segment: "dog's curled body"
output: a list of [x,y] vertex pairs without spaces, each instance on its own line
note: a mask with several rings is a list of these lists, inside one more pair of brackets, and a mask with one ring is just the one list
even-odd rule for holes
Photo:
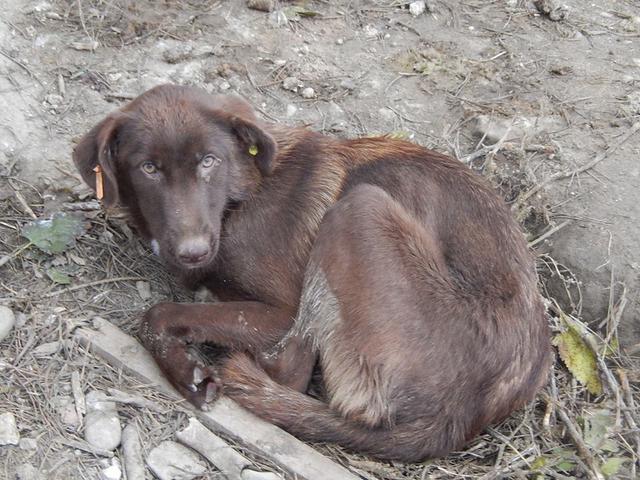
[[[214,399],[218,388],[254,413],[306,440],[333,442],[382,458],[412,461],[443,455],[461,446],[484,428],[530,401],[547,377],[550,360],[549,334],[533,261],[523,235],[501,199],[480,178],[457,161],[408,142],[388,138],[336,139],[307,130],[260,123],[247,103],[236,97],[212,97],[190,87],[160,86],[142,95],[93,129],[76,148],[74,158],[86,181],[93,186],[93,169],[98,163],[105,170],[107,202],[126,206],[138,231],[149,241],[154,240],[170,268],[185,279],[202,281],[227,301],[216,304],[159,304],[144,316],[141,337],[171,381],[190,400],[200,406]],[[229,352],[221,364],[205,368],[187,355],[188,343],[218,344]],[[327,398],[315,399],[305,393],[315,365],[320,367]]]

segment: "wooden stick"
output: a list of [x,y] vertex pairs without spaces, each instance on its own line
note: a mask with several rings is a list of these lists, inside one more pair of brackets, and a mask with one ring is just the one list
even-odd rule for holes
[[[211,430],[232,438],[250,451],[268,459],[298,480],[357,480],[356,476],[307,445],[280,429],[256,417],[227,398],[222,396],[207,412],[193,408],[192,411],[195,417]],[[82,328],[76,330],[75,337],[77,341],[88,348],[96,355],[111,365],[133,375],[146,384],[156,385],[156,389],[178,400],[182,398],[162,374],[152,357],[136,340],[105,320],[95,319],[94,326],[97,330]]]
[[576,448],[578,453],[588,467],[586,471],[587,476],[592,480],[604,480],[604,477],[598,468],[596,462],[587,445],[585,444],[579,431],[562,406],[556,404],[558,417],[560,418],[565,425],[570,436]]

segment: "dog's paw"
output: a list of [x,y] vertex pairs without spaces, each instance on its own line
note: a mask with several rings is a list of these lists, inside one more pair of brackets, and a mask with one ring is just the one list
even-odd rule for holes
[[193,368],[191,381],[187,385],[187,392],[185,392],[185,396],[193,405],[206,411],[209,407],[220,395],[222,391],[222,383],[220,378],[217,373],[215,368],[211,366],[203,366],[197,365]]

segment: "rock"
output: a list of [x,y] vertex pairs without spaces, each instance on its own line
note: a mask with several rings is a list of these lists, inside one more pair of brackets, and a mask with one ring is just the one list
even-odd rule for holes
[[0,306],[0,342],[6,338],[9,334],[13,328],[16,322],[14,312],[9,308],[4,306]]
[[61,341],[54,341],[52,342],[44,343],[34,348],[32,352],[34,356],[39,357],[49,357],[59,351],[61,346]]
[[15,418],[13,414],[9,412],[4,413],[0,414],[0,445],[19,445],[20,436],[16,424]]
[[286,90],[290,91],[297,92],[298,88],[298,87],[302,85],[297,77],[290,76],[292,77],[287,77],[283,80],[282,87]]
[[533,3],[537,10],[543,15],[547,16],[550,20],[555,21],[560,21],[566,18],[568,11],[568,7],[565,5],[561,5],[555,0],[534,0]]
[[21,438],[19,441],[19,448],[23,450],[37,450],[38,447],[37,440],[32,438]]
[[368,24],[363,27],[364,32],[366,37],[372,38],[377,37],[379,34],[379,30],[374,27]]
[[248,8],[266,12],[272,12],[275,7],[275,0],[247,0],[246,4]]
[[147,465],[160,480],[190,480],[204,473],[207,469],[206,465],[197,453],[173,441],[164,441],[154,448],[149,454],[147,461]]
[[122,434],[122,452],[125,472],[127,480],[145,480],[145,472],[144,461],[143,461],[139,436],[136,424],[132,422],[125,427]]
[[162,53],[162,56],[165,61],[172,64],[179,63],[191,57],[191,54],[194,48],[190,43],[181,42],[179,43],[173,44]]
[[629,93],[627,96],[628,106],[627,110],[630,115],[636,115],[640,114],[640,90]]
[[310,87],[306,87],[301,91],[301,95],[303,98],[310,99],[315,97],[315,93],[314,89]]
[[105,393],[97,391],[91,391],[86,396],[86,404],[87,414],[85,418],[85,427],[84,436],[86,441],[93,446],[105,450],[113,450],[121,443],[122,430],[115,403],[107,400]]
[[109,467],[105,468],[100,471],[100,480],[120,480],[122,477],[122,470],[118,458],[113,458],[112,463]]
[[143,281],[137,281],[136,283],[136,287],[138,291],[139,295],[142,300],[146,300],[150,299],[152,295],[151,292],[151,288],[149,282]]
[[110,451],[115,449],[121,442],[121,425],[118,417],[115,414],[98,411],[88,413],[85,418],[85,431],[84,436],[86,441],[93,446],[97,448]]
[[275,473],[271,472],[261,472],[253,470],[246,468],[241,473],[241,480],[282,480],[283,477]]
[[421,1],[415,1],[410,3],[409,6],[409,10],[412,16],[418,16],[424,13],[426,9],[426,5],[425,1],[419,0]]
[[344,78],[340,83],[341,87],[351,91],[356,89],[356,85],[352,78]]
[[287,104],[286,115],[289,119],[290,118],[294,116],[298,110],[296,106],[292,104],[289,104],[288,106]]
[[344,39],[340,38],[336,39],[336,44],[339,45],[343,45],[344,43]]
[[51,399],[52,406],[55,408],[59,415],[62,423],[66,426],[75,429],[80,426],[80,421],[71,396],[67,395],[59,395]]

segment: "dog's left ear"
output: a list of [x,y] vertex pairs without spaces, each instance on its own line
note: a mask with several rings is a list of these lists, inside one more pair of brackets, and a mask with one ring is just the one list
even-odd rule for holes
[[257,167],[263,176],[267,176],[271,174],[275,166],[274,162],[277,152],[277,146],[273,137],[254,122],[237,116],[231,116],[229,119],[232,130],[239,140],[241,153],[254,161]]
[[238,140],[241,154],[254,163],[263,176],[269,176],[275,167],[274,163],[277,153],[277,146],[273,137],[261,127],[252,107],[245,99],[238,95],[216,95],[206,97],[205,104],[209,106],[208,112],[218,121],[222,120],[227,124]]

